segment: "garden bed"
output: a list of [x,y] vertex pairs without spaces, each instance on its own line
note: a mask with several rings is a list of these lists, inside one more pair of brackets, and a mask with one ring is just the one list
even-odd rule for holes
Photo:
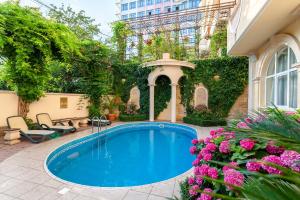
[[148,116],[143,114],[122,114],[119,116],[119,120],[124,122],[135,121],[144,121],[148,119]]

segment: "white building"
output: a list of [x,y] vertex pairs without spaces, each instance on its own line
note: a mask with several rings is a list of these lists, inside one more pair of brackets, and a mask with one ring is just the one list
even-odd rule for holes
[[294,110],[300,107],[300,0],[238,0],[235,8],[229,21],[228,30],[228,52],[231,55],[244,56],[249,56],[249,111],[270,106],[275,105],[285,110]]

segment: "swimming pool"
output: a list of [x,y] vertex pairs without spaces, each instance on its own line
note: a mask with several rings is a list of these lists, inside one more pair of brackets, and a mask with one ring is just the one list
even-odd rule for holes
[[195,129],[185,126],[177,124],[152,122],[145,122],[143,123],[135,123],[117,126],[98,133],[93,134],[66,144],[60,147],[51,153],[46,160],[45,167],[51,174],[62,180],[78,184],[90,186],[111,187],[137,186],[162,181],[176,176],[183,173],[191,168],[191,164],[194,158],[189,152],[191,144],[191,140],[196,137],[196,133]]

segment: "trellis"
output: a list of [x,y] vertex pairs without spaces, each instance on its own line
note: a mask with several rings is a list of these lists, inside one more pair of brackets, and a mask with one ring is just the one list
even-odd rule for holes
[[[169,13],[155,14],[147,16],[132,18],[124,20],[132,31],[135,38],[131,37],[128,41],[130,44],[131,51],[128,52],[128,54],[136,54],[137,52],[138,43],[144,41],[142,40],[154,34],[167,33],[179,33],[179,37],[182,42],[185,36],[181,34],[181,30],[193,29],[196,37],[200,35],[203,38],[208,38],[210,35],[210,29],[214,26],[220,21],[227,21],[231,13],[231,9],[236,5],[236,1],[230,1],[228,2],[203,6],[197,8],[178,11],[171,12]],[[195,40],[186,45],[185,47],[193,50],[196,55],[199,54],[200,39],[195,39]]]

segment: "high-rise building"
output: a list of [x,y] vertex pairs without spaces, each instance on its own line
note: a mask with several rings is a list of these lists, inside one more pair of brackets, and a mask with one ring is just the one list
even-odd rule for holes
[[[195,9],[195,8],[199,7],[201,0],[116,0],[116,4],[118,9],[116,14],[119,20],[125,20],[123,21],[130,20],[136,18],[138,19],[143,17],[156,15],[169,13],[191,9]],[[194,43],[195,39],[195,30],[191,28],[189,29],[184,29],[180,31],[181,38],[189,38],[189,43]],[[133,37],[132,40],[136,41],[137,39]],[[131,51],[130,47],[128,47],[128,51]]]

